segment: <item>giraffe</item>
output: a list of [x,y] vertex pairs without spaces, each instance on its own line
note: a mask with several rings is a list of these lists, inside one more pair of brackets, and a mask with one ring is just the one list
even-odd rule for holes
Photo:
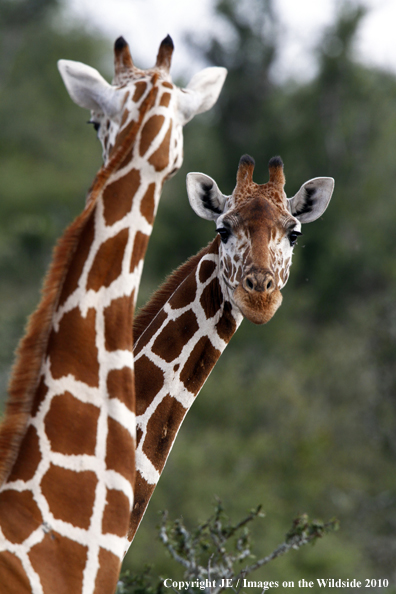
[[199,217],[215,221],[217,236],[212,242],[174,272],[141,310],[134,321],[134,344],[137,436],[135,498],[128,537],[132,541],[167,459],[183,419],[226,346],[244,317],[256,324],[268,323],[282,302],[281,290],[288,280],[294,244],[301,233],[301,224],[314,221],[326,210],[332,194],[335,181],[331,178],[315,178],[304,183],[294,197],[287,199],[284,189],[285,180],[282,160],[276,156],[269,161],[269,181],[261,186],[253,182],[254,160],[246,154],[239,162],[236,186],[231,196],[224,196],[213,179],[201,173],[190,173],[187,177],[187,187],[190,204]]
[[195,75],[184,90],[173,85],[169,74],[173,45],[169,35],[160,45],[155,67],[145,71],[134,66],[127,42],[121,37],[115,43],[115,78],[110,86],[95,69],[80,63],[60,60],[59,70],[71,97],[78,105],[91,110],[91,120],[102,143],[104,164],[98,173],[88,194],[84,210],[67,229],[56,247],[38,308],[30,319],[25,336],[20,344],[10,384],[6,416],[0,430],[0,591],[9,593],[60,594],[72,593],[98,594],[114,592],[124,551],[133,499],[135,434],[132,320],[144,255],[156,212],[163,182],[181,166],[183,154],[182,126],[195,115],[210,108],[216,101],[225,78],[226,69],[208,68]]

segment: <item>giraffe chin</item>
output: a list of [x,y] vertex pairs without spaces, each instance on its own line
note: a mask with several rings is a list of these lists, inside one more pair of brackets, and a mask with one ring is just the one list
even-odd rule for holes
[[235,290],[233,296],[234,301],[244,317],[250,321],[258,325],[264,324],[270,321],[281,304],[283,298],[279,289],[274,290],[272,293],[248,293],[240,284]]

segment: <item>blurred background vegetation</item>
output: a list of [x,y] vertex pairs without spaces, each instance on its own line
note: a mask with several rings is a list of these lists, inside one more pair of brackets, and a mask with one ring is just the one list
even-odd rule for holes
[[[216,8],[233,32],[233,42],[223,45],[215,38],[203,47],[198,40],[189,40],[208,64],[226,66],[230,72],[216,109],[193,120],[185,129],[185,158],[182,170],[166,185],[146,261],[139,303],[147,299],[166,274],[214,237],[214,226],[197,218],[189,207],[185,189],[185,173],[199,170],[215,178],[224,193],[232,193],[239,156],[247,152],[256,159],[255,182],[267,182],[267,162],[278,153],[284,159],[287,195],[292,196],[304,181],[315,176],[334,176],[337,185],[329,209],[321,219],[304,227],[304,236],[299,240],[282,307],[268,326],[257,327],[245,321],[220,360],[185,421],[160,482],[124,566],[137,572],[148,561],[155,563],[158,572],[175,578],[178,571],[155,538],[159,510],[168,509],[172,518],[182,515],[188,525],[204,520],[211,512],[215,495],[221,499],[230,516],[237,517],[261,503],[266,516],[255,533],[255,550],[264,555],[282,542],[293,518],[302,512],[326,520],[334,515],[341,521],[340,531],[273,563],[255,579],[286,580],[325,578],[387,578],[396,584],[396,369],[395,362],[396,332],[396,199],[396,75],[356,62],[352,47],[365,12],[357,3],[340,2],[336,20],[329,25],[315,51],[318,72],[310,82],[278,81],[273,68],[282,39],[271,0],[246,0],[249,10],[239,11],[237,0],[217,0]],[[85,194],[101,161],[101,150],[94,131],[83,125],[85,114],[70,101],[56,68],[58,58],[76,59],[98,68],[110,79],[111,42],[92,35],[78,25],[59,26],[60,0],[0,0],[0,384],[4,398],[14,351],[26,320],[38,301],[41,282],[56,238],[84,205]]]

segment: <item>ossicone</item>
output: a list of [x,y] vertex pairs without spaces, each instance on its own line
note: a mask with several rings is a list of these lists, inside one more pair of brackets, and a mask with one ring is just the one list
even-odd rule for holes
[[157,67],[169,72],[171,65],[172,56],[174,48],[174,45],[171,37],[168,34],[162,42],[161,42],[157,57],[156,66]]
[[248,182],[253,182],[253,173],[255,165],[255,161],[250,155],[244,154],[240,159],[237,174],[237,185],[244,184]]
[[270,159],[268,167],[269,167],[269,182],[273,184],[282,188],[285,184],[286,180],[285,179],[283,167],[284,167],[283,162],[280,156],[275,156]]
[[116,39],[114,46],[115,66],[115,80],[119,76],[126,71],[133,70],[134,66],[128,43],[122,36]]

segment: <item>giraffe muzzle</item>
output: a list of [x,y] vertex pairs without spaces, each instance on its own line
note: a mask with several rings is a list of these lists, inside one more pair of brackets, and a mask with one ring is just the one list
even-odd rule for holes
[[242,282],[242,286],[246,292],[251,293],[257,292],[262,293],[270,294],[274,291],[276,287],[275,280],[273,274],[269,271],[252,271],[245,276]]

